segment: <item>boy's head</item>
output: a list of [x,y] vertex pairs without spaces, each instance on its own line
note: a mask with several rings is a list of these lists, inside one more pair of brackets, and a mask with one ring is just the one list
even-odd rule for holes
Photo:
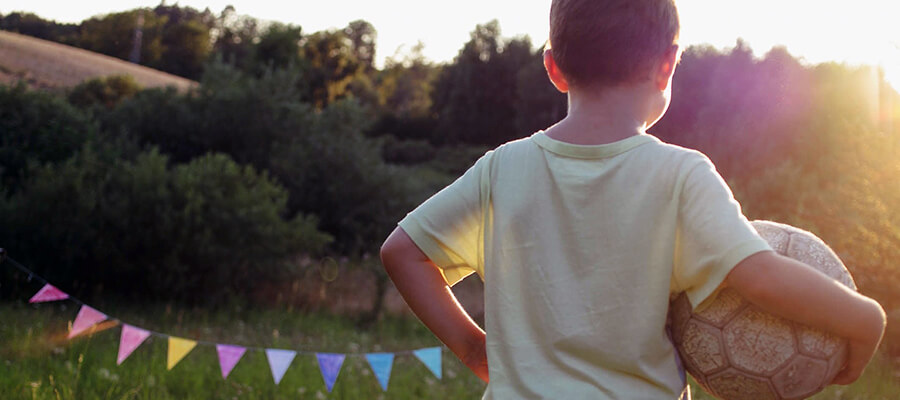
[[553,59],[571,87],[603,87],[638,82],[651,76],[652,68],[670,52],[678,37],[680,27],[677,9],[673,0],[553,0],[550,13],[550,42]]

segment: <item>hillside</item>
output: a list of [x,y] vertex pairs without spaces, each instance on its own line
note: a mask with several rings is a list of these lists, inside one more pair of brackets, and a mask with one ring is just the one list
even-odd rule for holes
[[104,55],[44,40],[0,30],[0,84],[10,84],[23,79],[29,86],[36,88],[60,88],[71,87],[87,79],[112,75],[130,75],[143,87],[174,86],[183,91],[197,84],[194,81]]

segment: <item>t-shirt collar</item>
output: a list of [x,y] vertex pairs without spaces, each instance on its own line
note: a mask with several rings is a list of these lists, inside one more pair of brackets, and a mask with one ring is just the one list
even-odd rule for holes
[[538,131],[530,137],[537,145],[549,151],[562,156],[576,158],[590,159],[611,157],[625,152],[640,145],[658,140],[654,136],[647,134],[638,134],[615,142],[598,145],[581,145],[564,142],[551,138],[543,131]]

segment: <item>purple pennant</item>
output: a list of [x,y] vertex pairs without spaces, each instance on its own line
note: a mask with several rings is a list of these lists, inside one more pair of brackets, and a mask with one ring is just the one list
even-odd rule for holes
[[117,365],[119,365],[142,343],[152,334],[149,331],[131,326],[123,323],[121,334],[119,350],[117,360]]
[[63,292],[57,288],[49,284],[45,284],[29,301],[29,303],[34,303],[55,301],[68,299],[69,295]]
[[297,354],[296,351],[276,349],[266,349],[266,354],[275,383],[278,385],[282,379],[286,371]]
[[316,353],[317,360],[328,391],[331,392],[340,371],[343,362],[345,358],[345,354],[320,353]]
[[383,390],[386,391],[388,386],[394,358],[394,354],[390,353],[371,353],[366,354],[366,358],[370,365]]
[[441,361],[441,347],[434,347],[432,348],[427,348],[416,350],[413,352],[416,357],[425,364],[426,367],[440,380],[442,376]]
[[216,347],[220,363],[220,366],[223,379],[226,379],[232,370],[239,361],[245,352],[247,348],[237,346],[217,344]]

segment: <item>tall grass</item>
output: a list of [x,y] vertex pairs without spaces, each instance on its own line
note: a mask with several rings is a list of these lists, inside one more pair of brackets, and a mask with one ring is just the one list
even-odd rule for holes
[[[77,311],[71,305],[49,304],[34,306],[7,303],[0,306],[3,322],[0,330],[0,399],[295,399],[299,398],[372,399],[453,399],[480,398],[485,386],[445,350],[443,360],[443,379],[439,380],[412,354],[399,354],[395,360],[388,390],[383,392],[364,358],[359,355],[348,355],[332,392],[328,393],[313,354],[298,354],[279,385],[275,386],[264,352],[248,351],[226,379],[222,379],[214,346],[200,344],[170,371],[166,370],[167,343],[164,338],[152,336],[118,367],[116,362],[120,329],[115,327],[69,341],[65,339],[68,323]],[[145,309],[120,310],[116,316],[132,324],[182,337],[230,344],[291,349],[303,352],[336,352],[341,353],[392,352],[440,345],[419,322],[408,318],[389,318],[366,330],[359,330],[349,319],[323,315],[302,315],[272,310],[267,311],[238,309],[213,311],[168,309],[164,307],[149,307]]]
[[[200,344],[170,371],[166,370],[167,343],[164,338],[153,336],[120,365],[116,365],[120,328],[116,326],[71,340],[65,338],[69,323],[77,311],[71,303],[32,305],[17,302],[0,304],[0,399],[152,399],[156,400],[249,399],[480,399],[485,386],[446,350],[443,355],[443,379],[439,380],[412,354],[398,354],[394,364],[388,390],[383,392],[364,358],[358,355],[348,355],[332,392],[327,391],[313,354],[298,354],[279,385],[274,384],[265,355],[260,351],[248,351],[225,381],[221,378],[215,347]],[[344,353],[395,352],[440,345],[430,333],[415,319],[394,317],[384,319],[370,328],[361,331],[351,320],[339,316],[299,314],[278,310],[258,310],[235,306],[214,311],[153,306],[139,307],[110,305],[102,309],[131,324],[182,337],[226,344],[291,349],[303,352],[333,352]],[[885,355],[877,358],[858,382],[849,386],[833,386],[812,398],[818,400],[888,400],[900,397],[900,376]],[[698,385],[692,383],[695,400],[712,400]]]

